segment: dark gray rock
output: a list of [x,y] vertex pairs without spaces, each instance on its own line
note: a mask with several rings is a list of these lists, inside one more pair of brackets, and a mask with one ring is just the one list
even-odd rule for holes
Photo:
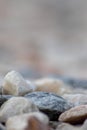
[[71,108],[73,106],[70,104],[64,99],[63,98],[52,93],[42,92],[33,92],[31,93],[30,93],[26,95],[25,96],[25,97],[30,99],[40,110],[41,111],[48,115],[50,119],[51,120],[55,120],[53,121],[58,120],[58,116],[63,112]]
[[0,108],[2,104],[12,97],[11,95],[0,95]]
[[6,127],[1,124],[0,125],[0,130],[6,130]]

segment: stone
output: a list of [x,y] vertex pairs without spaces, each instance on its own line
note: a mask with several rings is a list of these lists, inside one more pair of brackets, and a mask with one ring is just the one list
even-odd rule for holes
[[52,93],[44,92],[31,92],[33,93],[26,94],[25,97],[32,101],[39,109],[41,111],[48,115],[48,116],[50,119],[51,120],[57,120],[59,115],[63,112],[71,108],[73,106],[71,104],[66,101],[66,100],[59,96]]
[[62,123],[59,125],[58,126],[56,129],[57,130],[82,130],[81,127],[71,125],[67,123]]
[[8,73],[7,74],[4,79],[3,84],[3,94],[7,94],[11,95],[20,96],[28,93],[33,91],[33,87],[34,88],[32,83],[28,81],[28,83],[21,75],[21,74],[15,71],[12,71]]
[[63,97],[64,98],[69,102],[73,103],[75,107],[76,106],[83,105],[87,104],[87,95],[85,94],[64,94]]
[[66,111],[60,115],[59,120],[59,121],[66,122],[73,124],[79,124],[84,122],[84,121],[87,117],[87,105],[82,105],[74,107],[69,110]]
[[25,114],[24,114],[12,117],[11,117],[7,120],[6,125],[7,130],[26,130],[24,129],[28,130],[27,129],[32,130],[36,130],[38,129],[33,129],[34,127],[37,128],[39,128],[37,127],[41,125],[42,126],[44,126],[42,127],[41,127],[43,130],[44,127],[45,125],[46,127],[49,123],[49,120],[47,116],[44,114],[40,112],[35,112],[31,113],[33,112]]
[[18,115],[25,113],[30,113],[31,112],[38,111],[38,108],[29,100],[23,97],[13,97],[11,98],[2,105],[0,109],[0,122],[6,122],[8,118],[13,116]]
[[35,91],[40,91],[47,92],[51,92],[59,95],[63,95],[65,93],[70,93],[70,91],[71,91],[69,87],[65,87],[64,83],[60,80],[52,78],[44,78],[34,81],[34,83],[36,87]]

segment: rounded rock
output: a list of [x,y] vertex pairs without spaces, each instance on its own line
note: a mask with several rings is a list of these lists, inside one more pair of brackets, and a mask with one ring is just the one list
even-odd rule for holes
[[30,93],[24,96],[33,102],[39,109],[39,110],[43,112],[49,116],[50,120],[57,120],[59,115],[63,112],[71,108],[73,106],[71,104],[66,101],[66,100],[59,96],[52,93],[42,92],[34,92]]
[[23,97],[13,97],[11,98],[2,105],[0,109],[0,122],[6,122],[6,121],[8,118],[13,116],[18,115],[25,113],[30,113],[31,112],[38,111],[38,108],[29,100]]

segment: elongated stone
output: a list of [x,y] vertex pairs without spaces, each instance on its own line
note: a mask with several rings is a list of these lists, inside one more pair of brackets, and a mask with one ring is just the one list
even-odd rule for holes
[[41,91],[46,92],[50,92],[60,95],[60,96],[64,94],[65,93],[70,93],[71,91],[69,87],[65,87],[64,83],[60,80],[52,78],[44,78],[34,81],[35,87],[36,85],[35,91]]
[[66,111],[60,115],[59,120],[59,121],[66,122],[73,124],[78,124],[79,122],[79,124],[84,122],[85,119],[87,119],[87,105],[79,105],[81,106],[77,106],[73,108],[71,108],[71,109]]
[[57,120],[59,115],[63,112],[71,108],[72,105],[70,104],[64,99],[63,98],[52,93],[42,92],[34,92],[30,93],[24,96],[33,102],[40,110],[41,111],[48,115],[51,121],[52,120]]

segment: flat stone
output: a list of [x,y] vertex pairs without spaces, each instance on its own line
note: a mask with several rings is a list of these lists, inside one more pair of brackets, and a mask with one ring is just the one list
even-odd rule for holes
[[25,113],[30,113],[31,112],[38,111],[38,108],[29,100],[23,97],[13,97],[11,98],[2,105],[0,109],[0,122],[6,122],[6,121],[8,118],[13,116],[18,115]]
[[66,101],[66,100],[59,96],[52,93],[42,92],[34,92],[30,93],[24,96],[27,98],[31,100],[40,110],[41,111],[48,115],[51,121],[52,120],[57,120],[59,115],[63,112],[71,108],[73,106],[71,104]]
[[66,111],[60,115],[59,120],[59,121],[66,122],[73,124],[79,124],[84,122],[84,121],[87,117],[87,105],[79,105],[81,106],[76,106],[76,107],[69,109],[71,110]]
[[36,87],[35,91],[40,91],[47,92],[51,92],[59,95],[63,95],[65,93],[70,93],[70,91],[71,91],[69,87],[65,87],[64,83],[60,80],[52,78],[44,78],[34,81],[34,83]]
[[64,94],[63,97],[64,98],[68,101],[74,104],[74,106],[84,105],[87,104],[87,95],[83,94]]
[[32,83],[28,81],[28,83],[21,75],[21,74],[15,71],[12,71],[8,73],[7,74],[4,79],[3,84],[3,94],[7,94],[11,95],[20,96],[28,93],[33,91],[33,87],[34,88]]
[[49,120],[47,116],[44,114],[40,112],[35,112],[31,113],[23,114],[22,115],[11,117],[7,120],[6,125],[7,130],[26,130],[24,129],[28,130],[26,129],[31,130],[38,130],[38,128],[40,127],[41,129],[39,129],[40,130],[43,129],[41,130],[43,130],[45,126],[46,127],[49,123]]

